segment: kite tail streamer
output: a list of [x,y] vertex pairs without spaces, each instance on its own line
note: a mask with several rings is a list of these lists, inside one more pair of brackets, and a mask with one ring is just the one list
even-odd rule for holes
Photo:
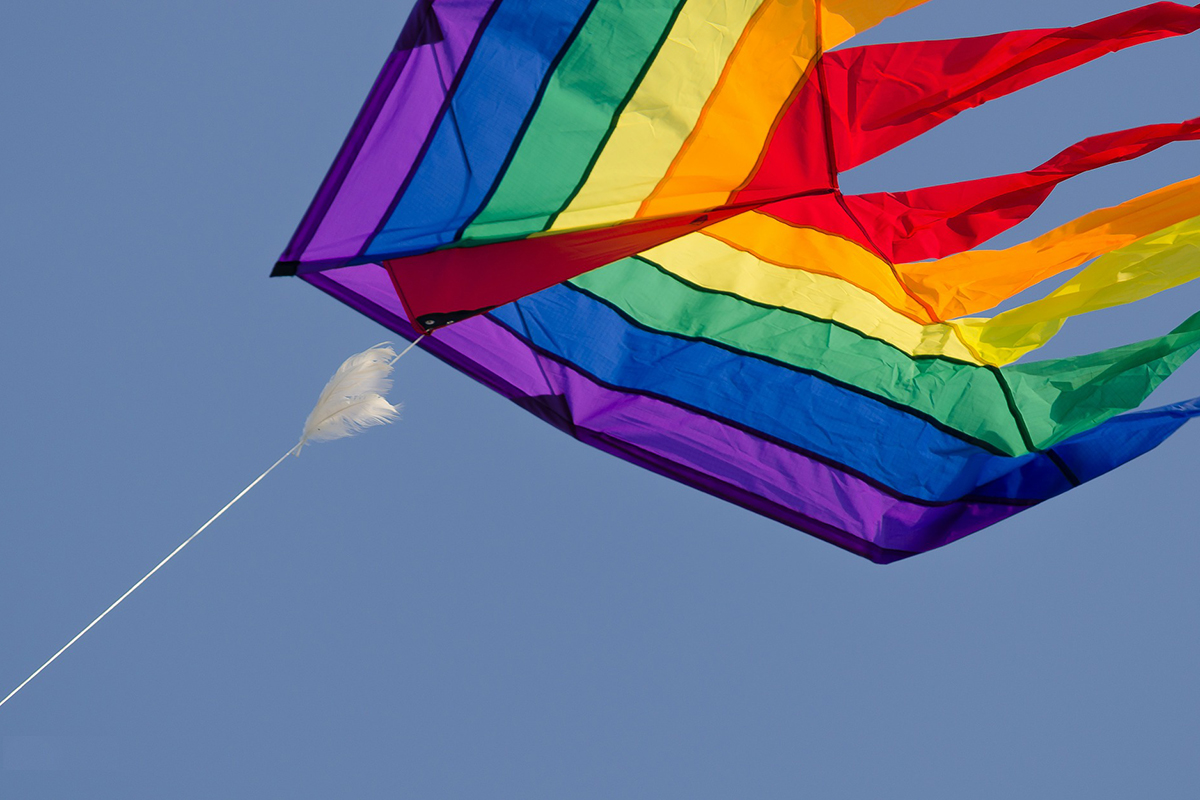
[[416,346],[418,339],[398,355],[386,344],[373,347],[346,360],[327,384],[307,422],[302,439],[249,484],[213,516],[185,540],[3,699],[0,706],[6,703],[135,591],[292,454],[297,454],[307,442],[329,440],[352,435],[367,427],[391,421],[398,415],[396,408],[383,399],[381,392],[390,388],[391,382],[387,377],[396,361]]

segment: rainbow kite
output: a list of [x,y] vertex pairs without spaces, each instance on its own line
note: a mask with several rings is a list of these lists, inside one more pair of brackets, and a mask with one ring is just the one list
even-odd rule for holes
[[[1164,1],[1070,28],[1017,31],[969,39],[833,48],[918,0],[420,0],[276,272],[302,278],[409,339],[430,332],[421,347],[583,442],[883,563],[944,545],[1094,478],[1155,447],[1200,411],[1200,400],[1131,412],[1200,345],[1200,314],[1160,337],[1080,357],[1012,363],[1053,338],[1067,317],[1144,298],[1200,275],[1200,177],[1086,215],[1013,248],[987,251],[976,247],[1031,215],[1059,183],[1083,172],[1200,136],[1200,118],[1103,133],[1075,144],[1027,171],[896,193],[842,194],[838,176],[964,111],[1119,49],[1200,29],[1200,9]],[[1041,280],[1086,264],[1069,282],[1037,300],[990,317],[977,316]]]

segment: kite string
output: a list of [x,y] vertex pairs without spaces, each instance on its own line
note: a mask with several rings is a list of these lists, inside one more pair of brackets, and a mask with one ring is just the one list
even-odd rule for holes
[[0,702],[2,706],[114,609],[202,532],[214,522],[288,457],[299,448],[299,443],[293,447],[252,482],[157,565],[104,611],[10,693]]
[[[303,445],[303,440],[290,449],[258,477],[248,485],[212,517],[113,603],[3,699],[0,706],[6,703],[99,622],[119,605],[201,533],[221,516],[285,460],[288,456],[298,452]],[[414,348],[428,334],[423,334],[390,361],[389,365],[394,363]]]
[[389,366],[393,364],[415,347],[429,334],[422,334],[414,340],[402,351],[389,362]]

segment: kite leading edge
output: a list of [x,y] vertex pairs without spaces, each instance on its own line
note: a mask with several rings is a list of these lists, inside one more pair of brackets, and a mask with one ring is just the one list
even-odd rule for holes
[[[1071,315],[1134,302],[1200,275],[1200,176],[1087,214],[1027,242],[996,251],[979,246],[1030,216],[1059,184],[1085,172],[1200,136],[1200,118],[1098,133],[1021,172],[890,193],[844,194],[838,175],[928,131],[956,114],[1124,48],[1200,29],[1200,8],[1162,1],[1073,27],[1017,31],[966,39],[832,48],[919,0],[420,0],[274,275],[296,275],[410,340],[434,331],[420,346],[582,442],[884,563],[944,545],[1090,480],[1156,447],[1200,411],[1200,400],[1133,411],[1200,346],[1200,314],[1151,340],[1070,358],[1014,363],[1050,340]],[[989,317],[980,315],[1038,282],[1084,265],[1067,284],[1034,301]]]

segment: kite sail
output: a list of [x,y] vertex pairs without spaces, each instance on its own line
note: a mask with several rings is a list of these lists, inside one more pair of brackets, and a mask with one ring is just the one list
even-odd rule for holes
[[[1091,213],[1006,250],[979,246],[1030,216],[1059,184],[1089,170],[1139,157],[1170,143],[1200,138],[1200,118],[1098,133],[1021,172],[899,192],[845,194],[839,176],[967,110],[1115,51],[1200,29],[1200,8],[1162,1],[1073,27],[1016,31],[966,39],[837,47],[921,0],[419,0],[337,157],[273,274],[296,275],[409,339],[430,333],[419,346],[582,442],[883,563],[947,544],[1090,480],[1155,447],[1200,412],[1200,399],[1149,410],[1133,410],[1200,346],[1200,313],[1154,339],[1076,357],[1014,363],[1051,340],[1068,317],[1145,298],[1200,275],[1200,176]],[[1066,284],[1036,300],[988,317],[980,315],[1038,282],[1083,266]]]

